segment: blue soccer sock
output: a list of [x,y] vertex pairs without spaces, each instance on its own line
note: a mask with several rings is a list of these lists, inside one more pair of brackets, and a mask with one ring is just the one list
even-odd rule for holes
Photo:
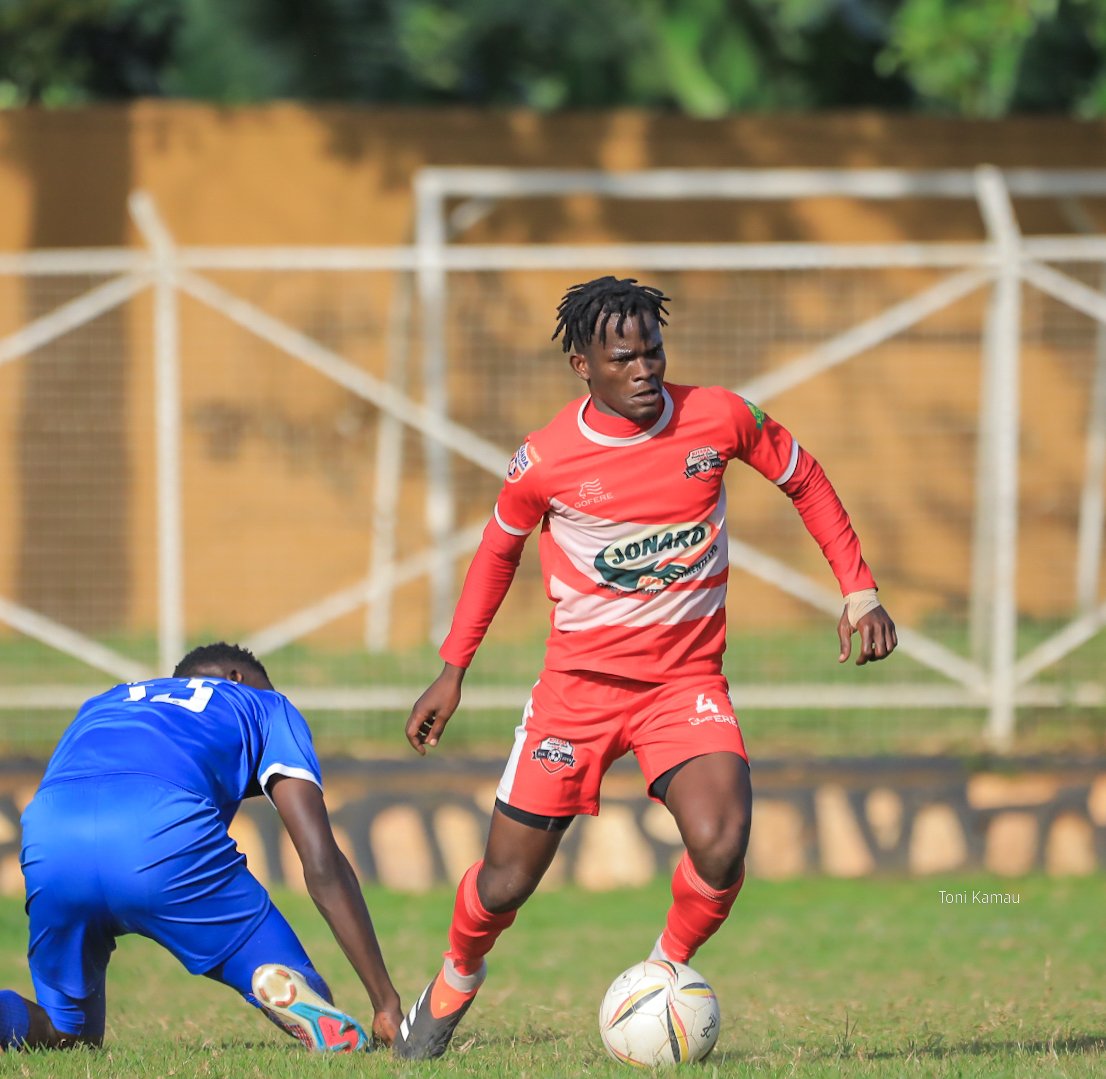
[[26,1001],[18,994],[10,990],[0,990],[0,1046],[5,1049],[22,1045],[29,1035],[30,1016]]

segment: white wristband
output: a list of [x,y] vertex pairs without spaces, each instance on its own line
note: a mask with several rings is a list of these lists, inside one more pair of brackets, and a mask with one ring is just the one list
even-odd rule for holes
[[868,588],[849,593],[845,596],[846,612],[850,625],[855,629],[861,617],[873,610],[881,605],[875,588]]

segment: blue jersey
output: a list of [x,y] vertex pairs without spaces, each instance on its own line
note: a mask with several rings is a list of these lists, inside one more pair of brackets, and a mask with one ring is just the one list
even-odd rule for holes
[[168,678],[120,685],[86,702],[62,737],[47,766],[40,788],[69,780],[111,775],[134,774],[157,778],[212,801],[224,824],[229,824],[244,797],[263,793],[274,775],[298,777],[322,786],[320,768],[306,720],[285,696],[275,691],[264,691],[219,678]]

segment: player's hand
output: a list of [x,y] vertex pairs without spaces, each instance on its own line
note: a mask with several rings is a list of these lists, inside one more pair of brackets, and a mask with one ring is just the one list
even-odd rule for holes
[[462,682],[466,669],[447,663],[438,677],[417,700],[410,714],[405,730],[407,740],[420,755],[425,755],[427,748],[436,746],[446,725],[460,702]]
[[861,616],[854,631],[847,615],[847,610],[843,613],[837,627],[840,646],[838,662],[843,664],[850,658],[852,647],[852,636],[855,631],[860,636],[860,647],[856,665],[861,665],[886,658],[894,651],[897,645],[897,636],[895,626],[890,617],[881,605]]
[[397,1006],[393,1008],[383,1009],[375,1013],[372,1025],[373,1043],[388,1047],[392,1046],[398,1033],[399,1027],[402,1018],[401,1009]]

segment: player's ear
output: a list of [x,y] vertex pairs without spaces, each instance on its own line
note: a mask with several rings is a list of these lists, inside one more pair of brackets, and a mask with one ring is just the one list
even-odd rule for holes
[[587,358],[584,354],[574,353],[569,356],[569,364],[576,376],[582,380],[590,383],[590,375]]
[[235,668],[232,668],[226,673],[229,680],[239,683],[243,682],[242,672]]

